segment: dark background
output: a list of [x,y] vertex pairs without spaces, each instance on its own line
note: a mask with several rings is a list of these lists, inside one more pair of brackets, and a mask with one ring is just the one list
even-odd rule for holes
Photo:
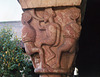
[[82,30],[79,42],[79,49],[80,47],[78,54],[76,64],[77,68],[78,66],[79,72],[79,77],[100,77],[100,0],[88,0],[87,3],[86,11],[84,21],[82,23]]

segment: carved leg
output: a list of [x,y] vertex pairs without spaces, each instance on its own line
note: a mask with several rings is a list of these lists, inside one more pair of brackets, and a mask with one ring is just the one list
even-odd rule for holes
[[45,63],[45,56],[42,48],[35,48],[38,50],[34,52],[40,53],[39,54],[40,58],[40,68],[35,70],[35,72],[41,72],[45,71],[46,72],[54,70],[50,67],[50,66]]
[[61,64],[60,63],[61,57],[60,59],[61,53],[62,52],[59,48],[57,52],[57,58],[56,67],[59,68],[60,68]]
[[64,40],[62,45],[59,47],[58,46],[57,53],[57,68],[60,68],[61,58],[61,54],[64,52],[72,53],[72,52],[76,51],[76,43],[74,39],[70,38],[65,38],[65,40]]
[[44,56],[45,56],[43,52],[43,48],[42,50],[40,47],[38,52],[40,57],[41,65],[42,68],[45,68],[46,64],[45,65],[45,60]]

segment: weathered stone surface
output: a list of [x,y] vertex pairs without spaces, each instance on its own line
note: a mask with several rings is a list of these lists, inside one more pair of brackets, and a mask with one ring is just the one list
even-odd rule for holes
[[[66,77],[66,75],[72,75],[74,70],[74,66],[77,50],[78,52],[78,41],[81,31],[81,9],[86,2],[86,0],[82,1],[83,0],[19,0],[20,3],[22,7],[23,10],[24,8],[24,12],[22,15],[22,21],[23,25],[22,34],[22,40],[24,43],[25,49],[27,54],[31,56],[32,62],[35,69],[34,71],[41,74],[40,77]],[[80,7],[74,7],[76,6],[80,6]],[[81,1],[82,3],[82,7],[81,5]],[[65,7],[62,7],[60,6],[64,6]],[[68,7],[69,6],[71,7]]]
[[[80,35],[81,29],[81,23],[80,25],[81,19],[81,12],[79,8],[73,7],[59,7],[57,8],[51,8],[37,9],[33,9],[25,10],[23,14],[22,15],[22,21],[23,25],[22,34],[22,39],[24,43],[27,54],[31,56],[34,68],[36,73],[42,73],[49,74],[47,73],[64,74],[71,74],[73,71],[73,67],[76,55],[76,53],[78,50],[78,40]],[[56,76],[59,77],[64,77],[62,76]],[[40,77],[44,77],[46,76],[42,76]],[[57,75],[53,76],[54,77]]]
[[20,3],[22,8],[24,9],[31,8],[35,8],[46,7],[50,7],[63,6],[79,6],[81,4],[82,0],[19,0]]

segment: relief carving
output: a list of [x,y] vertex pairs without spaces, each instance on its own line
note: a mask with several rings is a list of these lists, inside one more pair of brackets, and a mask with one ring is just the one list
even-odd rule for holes
[[22,21],[23,25],[22,34],[22,40],[24,43],[27,54],[31,56],[34,68],[35,68],[35,72],[40,73],[71,73],[74,60],[75,56],[75,54],[78,50],[78,40],[80,35],[81,29],[80,21],[81,17],[81,13],[79,8],[73,7],[64,7],[62,8],[58,7],[56,8],[51,8],[35,9],[31,9],[25,10],[23,14],[22,15]]

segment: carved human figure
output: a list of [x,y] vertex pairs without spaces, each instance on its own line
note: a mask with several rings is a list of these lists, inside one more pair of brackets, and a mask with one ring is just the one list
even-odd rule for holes
[[[53,8],[46,8],[44,11],[43,15],[41,17],[40,14],[39,15],[37,10],[35,14],[34,10],[30,10],[30,12],[31,12],[34,19],[33,22],[36,23],[34,24],[38,26],[34,26],[34,27],[36,31],[36,35],[37,33],[36,38],[35,44],[38,48],[39,47],[43,45],[47,45],[48,47],[48,51],[51,55],[51,58],[50,59],[55,57],[55,53],[50,50],[52,49],[49,49],[53,46],[55,46],[60,43],[57,41],[60,41],[59,37],[60,39],[60,32],[61,34],[60,30],[61,32],[60,27],[56,22],[55,24],[54,20],[55,14],[53,10],[51,9]],[[40,16],[37,16],[38,15]]]
[[[78,43],[78,39],[80,35],[81,27],[80,22],[79,24],[80,18],[80,10],[78,8],[74,7],[65,7],[61,10],[56,9],[58,8],[45,8],[41,10],[36,9],[32,9],[26,10],[25,11],[22,15],[22,21],[23,25],[22,34],[22,40],[24,43],[25,49],[28,55],[30,55],[32,59],[33,65],[35,69],[35,72],[41,73],[45,72],[46,73],[50,73],[48,72],[54,73],[58,72],[59,73],[66,73],[70,68],[74,59],[74,57],[73,53],[77,53],[76,52],[78,49],[77,45]],[[71,60],[70,63],[65,62],[61,67],[62,62],[61,57],[66,57],[61,54],[65,52],[68,53],[72,54],[67,58]],[[63,66],[64,68],[67,63],[68,68],[63,69]],[[55,65],[55,69],[54,67]],[[47,57],[48,56],[50,57]]]
[[[54,20],[53,18],[55,15],[52,9],[50,7],[49,9],[45,9],[44,17],[44,21],[43,23],[41,19],[39,20],[39,17],[36,16],[35,13],[33,14],[33,18],[34,16],[37,20],[38,18],[38,22],[36,19],[37,23],[37,26],[32,26],[29,24],[32,20],[32,17],[30,13],[28,12],[27,11],[22,14],[22,21],[23,25],[22,34],[22,41],[24,42],[26,53],[27,51],[27,54],[31,56],[32,55],[36,53],[39,53],[41,64],[42,69],[46,67],[46,68],[50,69],[45,63],[44,56],[44,52],[42,48],[43,43],[44,44],[50,46],[54,45],[56,41],[57,37],[56,38],[57,33],[60,33],[59,30],[60,32],[60,29],[58,25],[59,24],[54,23],[53,20]],[[36,69],[36,67],[34,61],[33,60],[33,64]],[[52,52],[53,56],[52,54],[53,57],[56,55]],[[43,38],[39,38],[41,37],[41,35],[43,36]],[[42,34],[44,34],[44,31],[46,35],[43,35]],[[42,23],[41,25],[39,24]],[[34,9],[33,11],[34,12]]]
[[[54,10],[53,12],[52,8],[47,8],[46,10],[45,8],[43,19],[44,17],[44,21],[42,21],[36,20],[38,21],[37,24],[37,28],[35,28],[39,30],[37,31],[36,29],[38,35],[39,33],[40,36],[37,35],[36,42],[35,43],[38,48],[39,46],[40,45],[45,44],[51,46],[55,44],[57,37],[56,38],[58,32],[59,34],[60,32],[60,26],[56,23],[54,23],[54,19],[55,15]],[[40,35],[44,36],[43,38],[39,38],[38,40],[38,37],[42,36]],[[45,34],[45,36],[43,35],[42,34]],[[44,32],[45,32],[46,33],[44,33]]]
[[[74,67],[75,57],[76,59],[76,53],[78,50],[78,41],[81,31],[81,10],[80,12],[81,6],[80,8],[82,0],[18,0],[24,12],[22,15],[22,22],[23,26],[22,33],[22,40],[24,43],[25,49],[27,54],[31,56],[32,62],[35,69],[35,72],[41,74],[40,77],[66,77],[66,75],[72,75]],[[86,0],[82,1],[84,2]]]

